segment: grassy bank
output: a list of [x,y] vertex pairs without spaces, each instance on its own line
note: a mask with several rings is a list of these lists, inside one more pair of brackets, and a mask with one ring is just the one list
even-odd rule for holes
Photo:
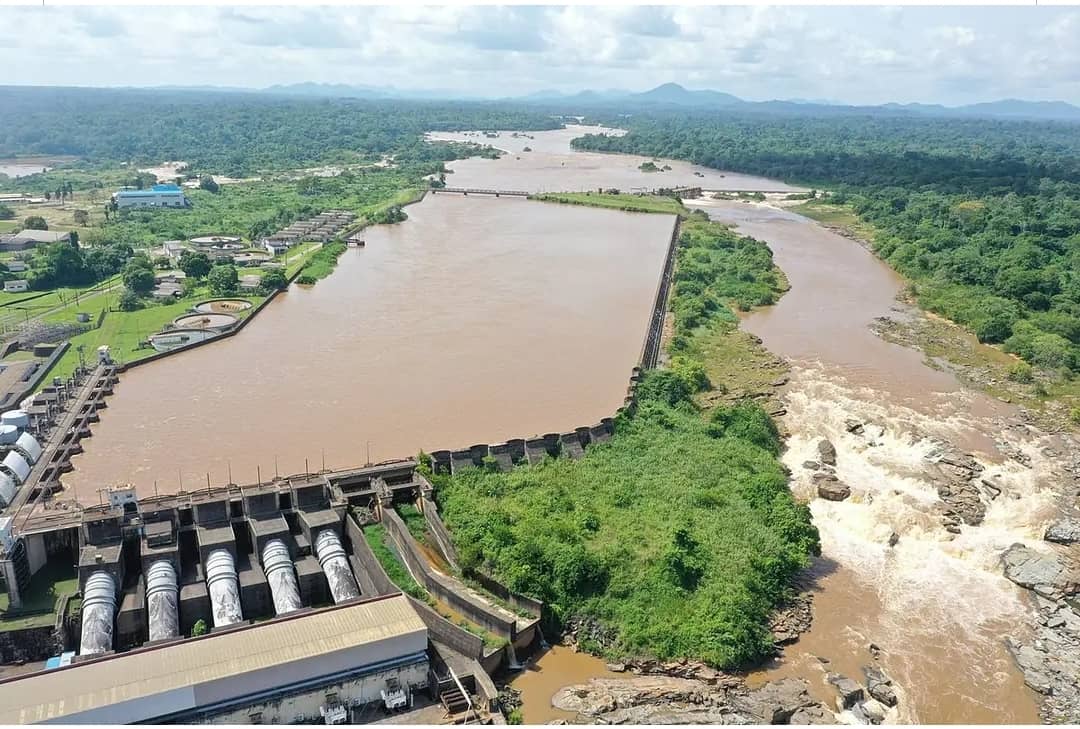
[[687,209],[674,198],[657,196],[647,196],[628,194],[606,194],[584,192],[580,193],[553,193],[534,195],[529,199],[565,204],[584,205],[632,212],[667,213],[681,215],[688,214]]
[[335,241],[323,245],[309,257],[304,264],[300,274],[296,280],[298,284],[311,285],[331,274],[336,267],[339,258],[347,248],[346,243]]
[[611,656],[650,655],[662,658],[691,657],[728,667],[759,660],[772,649],[766,617],[788,590],[788,581],[819,546],[807,507],[794,502],[779,460],[780,440],[774,424],[760,407],[746,400],[721,401],[713,384],[727,368],[718,351],[740,351],[747,362],[768,357],[747,338],[736,337],[734,309],[772,302],[784,288],[766,247],[695,214],[683,223],[671,307],[674,317],[671,369],[649,372],[640,388],[638,412],[618,419],[615,437],[607,444],[590,447],[582,460],[559,459],[505,473],[482,471],[435,477],[442,512],[454,538],[464,570],[484,568],[510,588],[545,600],[556,623],[576,615],[596,619],[612,632],[606,645],[586,646]]

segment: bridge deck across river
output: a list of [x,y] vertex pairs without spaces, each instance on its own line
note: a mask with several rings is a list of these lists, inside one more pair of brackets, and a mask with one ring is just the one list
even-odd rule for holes
[[526,191],[477,188],[444,187],[442,188],[433,188],[429,191],[433,194],[440,193],[450,193],[466,195],[472,194],[481,195],[492,195],[496,197],[506,196],[527,197],[532,193]]

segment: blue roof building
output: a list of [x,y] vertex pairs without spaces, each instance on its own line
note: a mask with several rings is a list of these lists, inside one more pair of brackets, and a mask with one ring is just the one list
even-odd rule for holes
[[167,207],[171,208],[186,207],[187,201],[183,191],[174,184],[157,184],[148,190],[123,189],[113,194],[113,199],[119,208],[144,207]]

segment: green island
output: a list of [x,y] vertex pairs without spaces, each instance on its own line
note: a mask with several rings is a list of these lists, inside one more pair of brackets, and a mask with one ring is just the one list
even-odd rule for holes
[[[572,619],[595,620],[611,633],[611,641],[583,646],[608,656],[692,657],[729,668],[762,659],[774,648],[765,620],[789,594],[790,579],[818,550],[818,538],[807,507],[794,501],[778,456],[782,447],[775,425],[762,408],[743,398],[736,381],[713,383],[710,373],[727,369],[714,354],[719,348],[739,350],[744,358],[764,363],[769,356],[738,331],[733,310],[771,303],[785,288],[767,247],[666,199],[640,198],[642,206],[683,216],[670,306],[675,329],[668,345],[671,367],[647,373],[639,388],[636,411],[619,416],[611,442],[589,448],[582,460],[557,459],[503,473],[492,470],[433,476],[440,507],[460,555],[462,570],[488,572],[512,589],[545,600],[550,628],[556,631]],[[625,196],[563,196],[569,202],[624,208]]]

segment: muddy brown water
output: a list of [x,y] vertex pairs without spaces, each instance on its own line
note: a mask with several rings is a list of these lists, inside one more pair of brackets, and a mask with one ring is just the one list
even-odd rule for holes
[[[431,139],[489,144],[508,153],[497,160],[474,158],[446,163],[453,172],[445,177],[449,187],[496,188],[532,192],[575,191],[593,191],[599,188],[615,188],[625,192],[647,189],[693,186],[714,190],[764,191],[782,192],[802,189],[777,181],[753,176],[715,170],[681,161],[629,155],[615,155],[571,150],[570,141],[587,133],[618,132],[610,129],[572,125],[562,130],[529,133],[530,137],[505,131],[498,132],[498,137],[490,138],[474,132],[429,134]],[[641,163],[652,160],[672,168],[662,172],[643,172],[638,168]],[[532,152],[522,151],[528,146]]]
[[[816,589],[813,629],[787,650],[782,660],[750,676],[751,683],[787,675],[807,677],[816,696],[831,703],[835,695],[824,683],[825,672],[834,670],[862,681],[862,668],[875,662],[868,646],[873,643],[882,649],[877,663],[897,681],[902,700],[891,719],[927,723],[1038,723],[1035,695],[1027,689],[1005,646],[1004,635],[1024,636],[1033,613],[1027,594],[1002,577],[998,557],[1014,541],[1038,545],[1042,527],[1054,511],[1052,496],[1045,488],[1055,465],[1039,455],[1040,439],[1010,435],[1002,425],[1015,413],[1006,404],[964,389],[952,374],[928,367],[920,353],[882,340],[869,329],[876,316],[903,318],[912,313],[895,299],[905,282],[861,245],[791,213],[762,205],[715,201],[698,205],[715,218],[768,243],[792,287],[777,305],[745,316],[742,326],[761,337],[766,347],[793,362],[793,377],[783,396],[789,408],[784,420],[792,434],[784,460],[794,473],[793,490],[808,499],[822,537],[823,556],[815,567]],[[936,438],[973,453],[986,467],[986,474],[1006,485],[1006,495],[990,503],[983,525],[964,528],[959,536],[949,535],[941,526],[935,486],[925,472],[926,459],[932,456]],[[828,438],[837,447],[837,475],[855,490],[848,502],[836,503],[815,498],[804,461],[815,459],[818,438]],[[1005,442],[1034,456],[1031,470],[1007,459],[999,446]],[[849,416],[867,424],[868,438],[847,433],[844,422]],[[895,547],[887,546],[893,532],[900,538]]]
[[334,274],[311,288],[292,286],[236,336],[126,372],[64,482],[83,503],[96,503],[98,487],[132,481],[141,494],[153,493],[155,480],[161,492],[205,488],[208,472],[213,483],[246,483],[278,473],[320,469],[356,466],[366,462],[369,441],[372,461],[415,455],[420,449],[452,448],[574,428],[609,416],[621,405],[631,370],[638,360],[674,218],[527,201],[443,195],[409,207],[407,223],[368,229],[365,248],[345,251]]

